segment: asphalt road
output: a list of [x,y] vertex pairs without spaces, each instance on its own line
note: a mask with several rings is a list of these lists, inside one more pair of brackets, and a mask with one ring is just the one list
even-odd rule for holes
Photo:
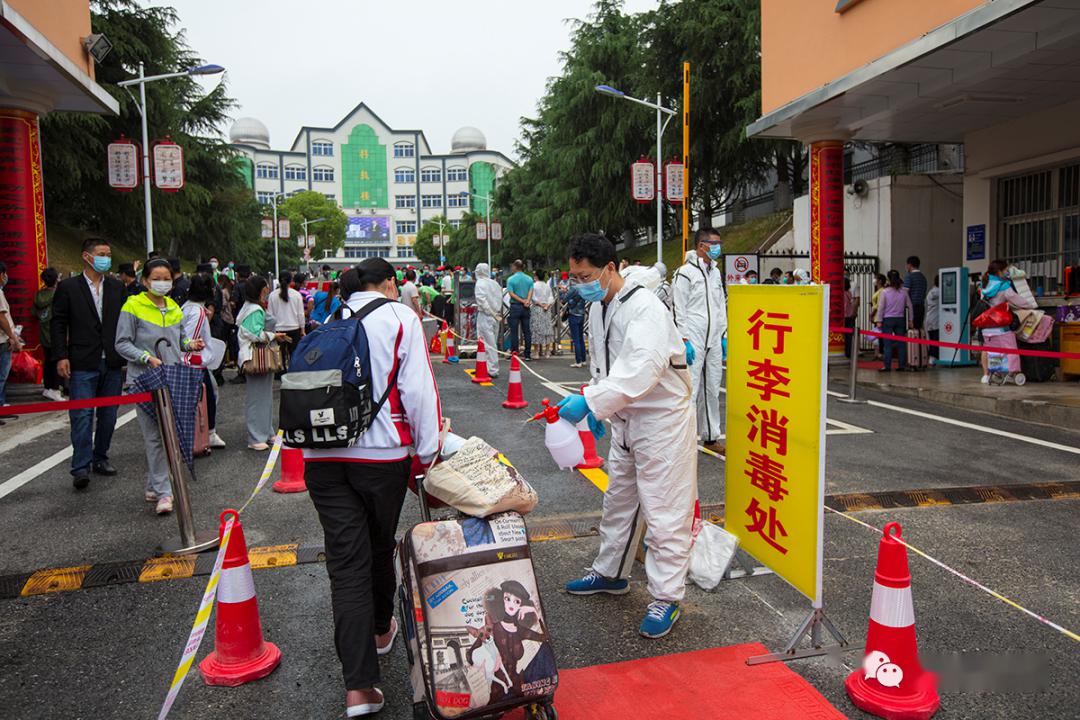
[[[198,577],[0,600],[0,707],[5,718],[125,718],[154,716],[163,699],[207,578]],[[848,406],[829,399],[827,494],[1077,480],[1080,434],[900,399],[866,394],[883,405]],[[750,641],[781,648],[809,608],[806,600],[774,575],[729,581],[710,594],[690,587],[681,621],[669,638],[647,642],[635,633],[648,599],[640,565],[626,597],[570,597],[560,587],[590,564],[598,540],[585,538],[534,543],[535,560],[560,667],[569,668]],[[1080,499],[860,511],[856,517],[879,528],[892,519],[903,523],[905,538],[941,561],[1066,628],[1080,630],[1080,547],[1075,540]],[[136,422],[117,430],[111,459],[122,471],[118,478],[95,478],[86,492],[73,491],[65,462],[55,465],[0,499],[0,576],[41,569],[142,559],[178,535],[175,518],[159,518],[142,498],[145,459]],[[1076,718],[1080,656],[1076,642],[920,559],[910,558],[921,652],[928,656],[961,653],[970,664],[1024,651],[1045,662],[1045,669],[1030,673],[1029,692],[943,692],[941,718]],[[333,649],[326,567],[316,563],[255,572],[266,637],[281,647],[285,660],[269,678],[235,689],[206,687],[197,673],[190,676],[170,717],[334,718],[342,716],[340,671]],[[480,435],[499,448],[537,489],[542,500],[531,518],[573,518],[599,513],[602,494],[580,474],[556,471],[543,445],[541,424],[523,424],[542,398],[585,381],[585,373],[559,357],[532,364],[556,386],[547,387],[525,372],[526,410],[504,410],[506,366],[495,387],[475,387],[460,366],[435,365],[445,411],[459,435]],[[842,688],[847,669],[860,663],[878,536],[841,516],[826,514],[824,610],[856,648],[836,660],[804,659],[789,664],[847,716],[867,718],[849,703]],[[220,509],[242,503],[257,480],[266,456],[243,447],[242,387],[229,384],[224,391],[219,431],[231,446],[197,462],[198,481],[192,485],[197,524],[213,529]],[[321,542],[321,532],[307,494],[281,495],[266,491],[244,512],[244,527],[249,546]],[[34,424],[20,422],[14,433],[0,434],[0,485],[67,447],[64,429],[30,438]],[[382,662],[388,705],[381,718],[410,718],[404,654],[400,646]],[[723,461],[701,454],[698,482],[703,503],[723,501]],[[419,519],[411,497],[402,515],[402,528]],[[701,716],[724,717],[722,697]],[[212,647],[209,635],[199,657]],[[1021,664],[1008,660],[1014,676]]]

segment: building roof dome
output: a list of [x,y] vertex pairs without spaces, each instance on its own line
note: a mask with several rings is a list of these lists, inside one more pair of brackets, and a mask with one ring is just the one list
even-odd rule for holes
[[456,131],[453,136],[451,142],[451,153],[462,153],[486,150],[486,138],[481,130],[475,127],[469,126],[464,126]]
[[229,133],[230,142],[234,144],[244,144],[263,149],[269,149],[269,131],[265,125],[256,118],[248,117],[243,117],[236,120],[231,127]]

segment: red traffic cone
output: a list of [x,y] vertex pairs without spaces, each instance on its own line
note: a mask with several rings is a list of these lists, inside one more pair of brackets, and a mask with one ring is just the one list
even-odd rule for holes
[[853,703],[862,710],[889,720],[928,720],[940,707],[936,676],[922,668],[918,657],[912,597],[906,547],[897,541],[903,531],[897,522],[886,524],[879,545],[879,552],[871,603],[869,624],[862,666],[847,677],[845,687]]
[[491,382],[491,378],[488,374],[486,359],[486,351],[484,343],[482,339],[478,339],[475,362],[475,367],[472,379],[473,383]]
[[511,359],[509,373],[507,397],[502,404],[503,408],[518,409],[528,407],[528,402],[523,399],[523,389],[521,377],[520,363],[517,353],[513,353]]
[[247,548],[238,512],[231,508],[221,513],[219,535],[223,535],[226,518],[231,515],[236,518],[224,560],[217,593],[217,608],[215,622],[215,649],[198,665],[206,684],[234,687],[267,676],[277,667],[281,659],[281,652],[274,644],[264,641]]
[[304,474],[304,462],[302,450],[295,448],[281,448],[281,478],[273,484],[272,489],[276,492],[282,493],[307,492]]
[[[584,449],[584,455],[582,463],[575,466],[575,469],[593,469],[602,467],[604,463],[604,459],[598,456],[596,450],[595,439],[589,426],[587,418],[583,418],[576,426]],[[583,393],[586,386],[582,385],[581,390]]]
[[458,363],[459,359],[457,353],[455,340],[452,331],[447,331],[446,342],[444,346],[445,350],[443,361],[443,363]]

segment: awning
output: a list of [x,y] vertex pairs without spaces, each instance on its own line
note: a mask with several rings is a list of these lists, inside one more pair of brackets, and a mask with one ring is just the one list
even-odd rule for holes
[[966,134],[1080,98],[1080,0],[996,0],[969,12],[885,56],[791,102],[749,125],[746,131],[749,137],[810,139],[829,138],[878,142],[962,143]]
[[73,62],[6,2],[0,1],[0,80],[0,107],[9,98],[35,102],[51,110],[75,111],[118,115],[119,103],[109,93]]

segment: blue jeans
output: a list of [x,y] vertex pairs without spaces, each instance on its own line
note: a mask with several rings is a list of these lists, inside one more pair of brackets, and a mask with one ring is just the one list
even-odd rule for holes
[[12,355],[8,341],[4,340],[0,345],[0,405],[7,404],[6,395],[6,385],[11,367],[12,359]]
[[[88,470],[91,464],[107,461],[118,412],[118,405],[93,409],[82,409],[69,411],[73,452],[71,467],[72,474]],[[90,371],[72,370],[69,382],[71,400],[116,396],[122,393],[122,369],[108,369],[103,358],[98,369]],[[95,413],[97,418],[96,433],[93,429]]]
[[524,341],[524,351],[523,355],[525,359],[531,359],[531,344],[532,346],[530,309],[519,303],[512,302],[510,306],[508,321],[510,332],[511,352],[519,352],[519,325],[523,331]]
[[583,363],[586,359],[586,354],[584,336],[584,316],[569,314],[568,320],[572,344],[574,350],[576,363]]
[[[888,339],[883,339],[884,368],[891,369],[894,348],[898,357],[898,368],[902,370],[906,369],[906,343]],[[882,324],[882,332],[905,337],[906,331],[906,317],[885,317]]]

